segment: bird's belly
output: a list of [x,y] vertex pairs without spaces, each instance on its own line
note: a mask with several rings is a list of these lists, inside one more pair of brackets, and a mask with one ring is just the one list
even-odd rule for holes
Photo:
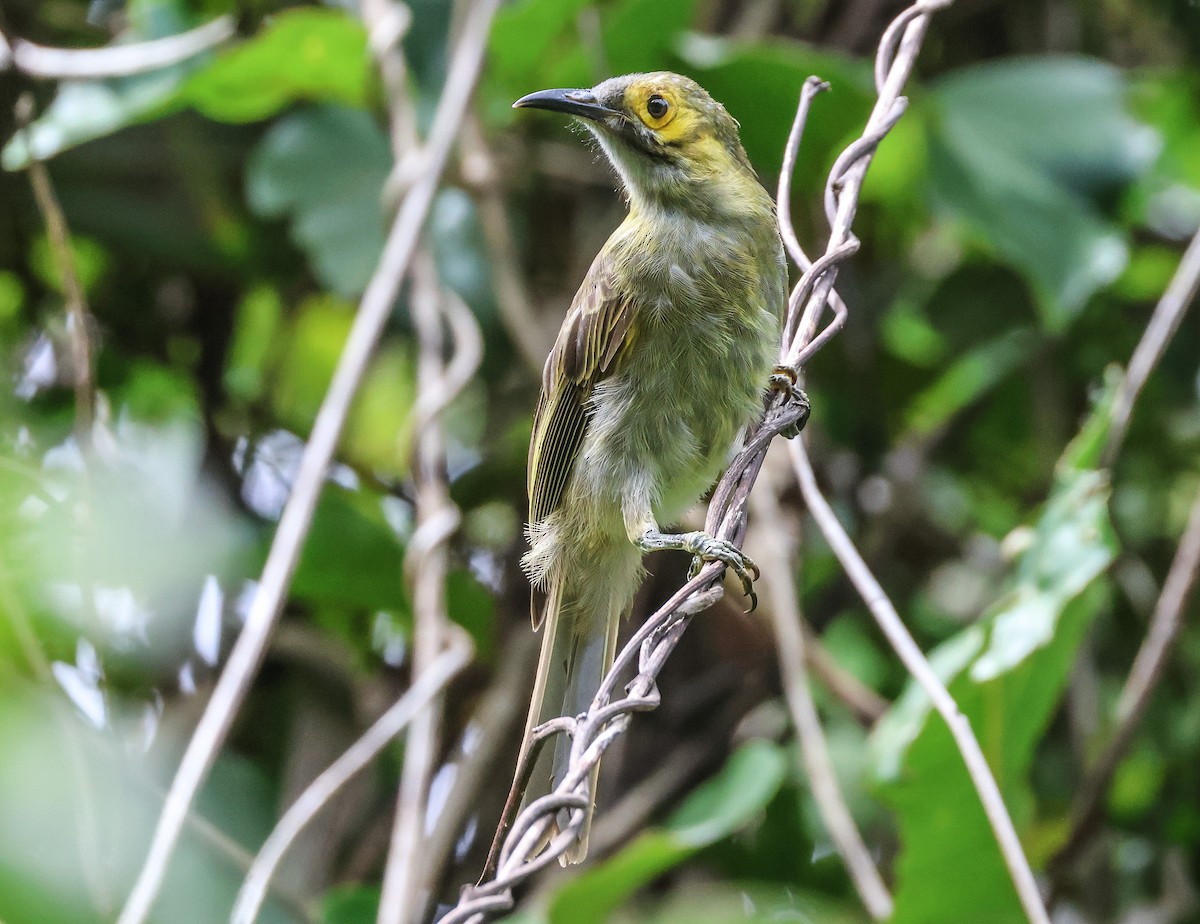
[[761,411],[761,397],[772,359],[774,338],[769,314],[762,312],[765,323],[730,332],[710,314],[694,319],[675,317],[668,323],[644,326],[622,372],[600,384],[592,395],[592,416],[575,474],[574,488],[604,510],[611,510],[628,523],[630,505],[643,507],[663,526],[678,518],[713,482],[728,458],[739,431]]

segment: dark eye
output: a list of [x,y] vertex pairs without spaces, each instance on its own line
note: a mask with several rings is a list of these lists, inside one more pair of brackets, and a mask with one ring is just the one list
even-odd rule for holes
[[647,111],[650,116],[655,119],[661,119],[667,112],[669,108],[669,104],[661,95],[651,95],[647,102]]

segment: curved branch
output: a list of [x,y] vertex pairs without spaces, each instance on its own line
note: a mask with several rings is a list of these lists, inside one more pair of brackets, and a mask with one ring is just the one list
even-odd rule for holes
[[0,72],[11,67],[33,78],[68,80],[100,79],[129,76],[178,64],[227,40],[235,34],[236,22],[233,16],[224,15],[194,29],[175,35],[147,41],[89,49],[66,49],[43,46],[21,39],[8,40],[0,34]]
[[471,661],[472,647],[465,635],[458,635],[399,700],[384,713],[370,728],[307,787],[283,815],[253,860],[236,898],[231,916],[231,924],[252,924],[257,917],[270,882],[284,854],[301,832],[340,789],[382,751],[445,687]]

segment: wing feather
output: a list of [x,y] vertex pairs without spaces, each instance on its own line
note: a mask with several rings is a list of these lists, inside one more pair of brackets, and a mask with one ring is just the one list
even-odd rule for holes
[[611,255],[603,250],[592,266],[569,311],[544,369],[542,393],[536,410],[529,460],[530,523],[535,526],[552,514],[560,504],[583,443],[591,413],[590,398],[595,385],[617,369],[632,337],[632,325],[636,313],[632,298],[620,287]]

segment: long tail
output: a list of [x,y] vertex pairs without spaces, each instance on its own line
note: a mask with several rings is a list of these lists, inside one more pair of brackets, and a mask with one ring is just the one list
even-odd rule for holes
[[[602,614],[578,613],[578,601],[570,599],[562,581],[553,581],[548,589],[542,629],[543,637],[533,692],[517,767],[524,768],[532,743],[532,732],[539,725],[557,716],[575,716],[587,711],[603,679],[614,662],[621,610]],[[568,736],[559,735],[553,745],[542,748],[532,771],[522,804],[526,805],[552,791],[566,776],[571,742]],[[589,805],[580,841],[563,855],[564,863],[579,863],[586,856],[592,813]],[[591,772],[590,789],[594,800],[598,774],[598,762]]]

